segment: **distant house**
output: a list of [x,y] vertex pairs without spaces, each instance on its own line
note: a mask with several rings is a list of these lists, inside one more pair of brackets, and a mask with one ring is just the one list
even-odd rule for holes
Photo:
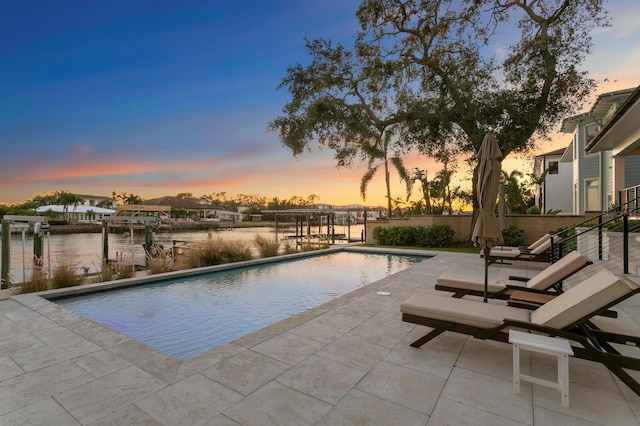
[[203,204],[195,200],[172,196],[164,196],[143,201],[142,205],[153,206],[167,206],[174,210],[184,210],[195,214],[200,219],[204,219],[212,215],[215,210],[211,205]]
[[[617,174],[618,188],[625,182],[637,181],[637,174],[640,170],[640,156],[626,156],[626,167],[619,167],[616,173],[614,166],[614,152],[603,144],[598,149],[593,149],[593,140],[599,133],[601,128],[606,128],[607,123],[617,116],[622,106],[636,90],[632,88],[623,90],[601,94],[596,100],[590,111],[567,119],[563,122],[562,131],[566,133],[572,133],[572,142],[566,150],[561,161],[572,163],[571,197],[572,201],[572,213],[581,215],[588,211],[595,212],[608,210],[616,203],[614,177]],[[619,157],[618,164],[622,161]]]
[[562,148],[557,150],[542,154],[535,157],[534,164],[534,175],[539,178],[546,172],[546,176],[542,182],[536,186],[535,202],[541,213],[548,212],[549,210],[560,211],[560,214],[573,214],[572,193],[572,175],[573,171],[571,163],[561,161],[566,148]]
[[81,204],[85,206],[94,207],[100,205],[104,208],[116,209],[118,203],[112,197],[100,196],[88,195],[84,195],[78,194],[78,198],[79,197],[85,201]]
[[351,215],[355,218],[356,223],[364,223],[366,217],[366,221],[387,220],[387,209],[382,207],[378,207],[366,208],[362,207],[361,206],[362,210],[357,210],[351,211]]
[[181,209],[193,213],[199,220],[226,221],[232,221],[241,220],[243,215],[240,213],[222,210],[210,203],[203,202],[203,198],[197,200],[170,196],[166,196],[143,201],[143,205],[154,206],[168,206],[172,209]]
[[587,144],[585,148],[590,154],[607,153],[611,159],[609,164],[604,196],[617,204],[636,199],[640,197],[640,85],[627,97],[625,101],[609,114],[601,128]]
[[94,207],[86,205],[71,206],[67,206],[67,218],[64,217],[65,207],[61,205],[49,205],[36,208],[37,213],[42,214],[48,212],[57,213],[59,217],[73,223],[89,223],[101,221],[103,218],[112,216],[117,211],[112,209],[107,209],[99,207]]

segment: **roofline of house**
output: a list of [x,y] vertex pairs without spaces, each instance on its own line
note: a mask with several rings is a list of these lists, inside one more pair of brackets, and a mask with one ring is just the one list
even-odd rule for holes
[[592,149],[626,113],[631,107],[634,104],[640,99],[640,86],[637,86],[633,92],[625,101],[610,119],[587,144],[584,149],[588,151]]
[[633,96],[633,92],[638,88],[628,88],[615,91],[603,93],[598,96],[592,107],[589,111],[567,118],[562,121],[561,129],[564,133],[568,133],[573,132],[573,129],[569,130],[565,130],[565,127],[569,124],[578,124],[582,119],[590,118],[592,122],[597,120],[593,116],[595,111],[603,100],[609,98],[623,95],[630,94],[630,97]]

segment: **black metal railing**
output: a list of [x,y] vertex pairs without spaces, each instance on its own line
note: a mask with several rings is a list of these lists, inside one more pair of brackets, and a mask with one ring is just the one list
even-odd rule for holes
[[[584,236],[588,238],[588,234],[597,233],[597,244],[595,249],[587,249],[588,253],[584,248],[580,251],[591,258],[604,259],[604,244],[603,231],[616,232],[621,233],[621,238],[617,238],[613,243],[610,237],[607,249],[607,258],[617,252],[622,254],[622,268],[624,275],[629,273],[630,258],[629,239],[631,233],[640,233],[640,221],[629,219],[640,215],[640,206],[634,206],[636,200],[634,199],[616,208],[573,226],[558,233],[563,238],[560,242],[552,245],[551,251],[552,261],[561,257],[570,251],[577,248],[579,239]],[[597,220],[597,224],[592,223]]]

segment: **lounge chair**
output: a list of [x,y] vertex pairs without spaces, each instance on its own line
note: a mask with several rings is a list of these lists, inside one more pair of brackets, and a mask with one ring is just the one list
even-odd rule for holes
[[[546,239],[531,250],[513,250],[511,249],[503,250],[499,248],[491,248],[489,256],[489,262],[493,263],[499,260],[527,260],[531,261],[533,260],[544,259],[544,253],[551,249],[552,244],[559,244],[563,239],[557,235],[553,235]],[[484,250],[479,254],[484,258]]]
[[636,393],[640,396],[640,385],[623,368],[640,370],[640,359],[621,355],[610,343],[640,346],[640,337],[619,334],[602,331],[590,321],[592,317],[640,291],[640,286],[626,277],[619,277],[605,269],[566,291],[544,305],[533,311],[514,307],[422,293],[416,293],[404,302],[401,306],[403,321],[434,328],[410,346],[419,347],[447,330],[469,335],[477,338],[508,342],[508,329],[519,329],[547,335],[563,337],[578,344],[573,347],[575,356],[581,358],[602,363]]
[[[509,276],[509,281],[505,282],[494,281],[487,284],[487,298],[507,299],[516,290],[524,290],[534,292],[547,292],[554,287],[557,294],[562,291],[561,282],[588,265],[593,264],[590,259],[576,251],[572,251],[531,278],[525,278],[513,276]],[[453,297],[459,298],[467,295],[484,296],[484,277],[452,273],[443,273],[437,278],[436,289],[446,291],[454,292]]]
[[498,250],[504,250],[527,251],[531,251],[551,237],[551,234],[547,233],[528,246],[520,246],[516,247],[512,246],[505,246],[501,245],[493,247],[493,249]]

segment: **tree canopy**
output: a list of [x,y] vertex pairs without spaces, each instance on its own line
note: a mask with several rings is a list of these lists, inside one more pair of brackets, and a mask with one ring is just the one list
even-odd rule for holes
[[316,143],[334,149],[337,166],[349,166],[354,159],[370,160],[368,148],[389,141],[387,149],[398,158],[412,148],[434,157],[452,150],[474,156],[488,131],[496,134],[503,154],[525,151],[533,146],[533,135],[545,137],[560,119],[574,113],[596,84],[580,67],[592,44],[591,33],[594,27],[608,25],[607,14],[603,7],[604,0],[363,0],[356,14],[361,26],[352,48],[324,39],[306,41],[310,59],[309,65],[296,64],[288,68],[280,86],[289,90],[292,99],[283,107],[283,114],[270,123],[268,130],[278,132],[281,142],[297,156]]

